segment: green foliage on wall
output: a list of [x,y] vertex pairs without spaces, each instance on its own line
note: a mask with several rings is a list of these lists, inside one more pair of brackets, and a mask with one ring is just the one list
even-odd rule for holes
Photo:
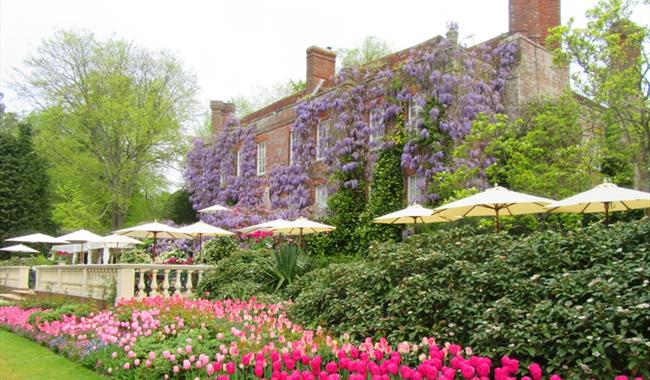
[[401,239],[402,225],[386,225],[373,223],[374,218],[401,209],[404,204],[403,200],[404,190],[401,164],[401,146],[394,146],[380,153],[374,169],[369,191],[369,197],[365,211],[361,214],[360,223],[356,230],[358,254],[366,254],[371,241],[397,241]]

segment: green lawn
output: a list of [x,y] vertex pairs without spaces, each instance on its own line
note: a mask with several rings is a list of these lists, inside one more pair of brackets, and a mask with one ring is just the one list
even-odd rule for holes
[[80,365],[73,362],[64,357],[57,355],[43,347],[27,339],[2,329],[0,329],[0,379],[4,380],[59,379],[65,380],[78,379],[105,379],[105,378]]

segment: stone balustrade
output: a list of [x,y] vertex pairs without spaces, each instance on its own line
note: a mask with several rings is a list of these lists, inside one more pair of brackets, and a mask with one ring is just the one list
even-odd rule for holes
[[46,292],[98,299],[107,299],[112,297],[111,293],[115,291],[115,299],[136,297],[140,298],[159,295],[166,297],[177,295],[185,297],[189,296],[200,280],[204,272],[212,268],[211,266],[197,265],[136,264],[109,264],[101,265],[92,264],[88,265],[74,265],[36,266],[36,280],[35,291]]
[[0,266],[0,286],[5,287],[17,289],[29,289],[29,275],[30,267],[26,266]]

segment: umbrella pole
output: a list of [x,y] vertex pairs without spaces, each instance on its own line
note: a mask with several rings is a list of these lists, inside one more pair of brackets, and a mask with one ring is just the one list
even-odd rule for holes
[[609,211],[610,203],[608,202],[604,202],[605,220],[605,225],[609,225]]
[[152,248],[152,260],[155,260],[156,250],[156,242],[157,232],[153,232],[153,236],[154,240]]
[[496,223],[495,228],[496,226],[496,231],[497,233],[500,232],[500,227],[499,212],[499,208],[495,208],[495,219]]
[[304,247],[303,234],[303,230],[301,227],[300,232],[300,246],[302,250]]
[[198,256],[199,262],[202,262],[202,234],[198,234],[199,242],[199,252]]

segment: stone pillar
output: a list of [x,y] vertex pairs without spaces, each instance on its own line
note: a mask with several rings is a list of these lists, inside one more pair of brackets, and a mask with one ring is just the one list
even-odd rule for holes
[[135,269],[131,267],[121,267],[117,269],[116,292],[116,300],[123,298],[131,298],[134,296],[135,278]]

